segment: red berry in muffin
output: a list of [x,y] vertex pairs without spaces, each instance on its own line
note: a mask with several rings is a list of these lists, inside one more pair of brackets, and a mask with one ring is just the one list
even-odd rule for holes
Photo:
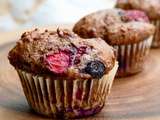
[[51,71],[58,74],[58,73],[62,73],[69,67],[69,63],[70,59],[69,55],[68,55],[64,52],[58,52],[60,53],[56,53],[46,56],[45,61],[46,64],[50,71]]
[[149,22],[149,19],[145,13],[141,11],[137,10],[129,10],[125,11],[123,16],[122,17],[123,20],[126,21],[136,21]]
[[86,53],[87,46],[86,48],[86,46],[82,46],[78,48],[77,49],[77,54],[75,56],[74,64],[76,64],[80,63],[80,59],[82,56],[82,55]]

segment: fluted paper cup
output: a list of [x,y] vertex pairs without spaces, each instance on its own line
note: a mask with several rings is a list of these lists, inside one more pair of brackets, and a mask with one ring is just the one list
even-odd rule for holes
[[114,67],[109,73],[104,75],[101,79],[83,79],[67,80],[64,78],[58,79],[53,77],[55,76],[49,76],[35,75],[31,73],[29,73],[19,69],[17,69],[18,74],[20,78],[23,89],[28,102],[32,109],[37,112],[46,116],[54,118],[72,118],[88,116],[96,113],[100,111],[103,107],[105,103],[106,98],[109,94],[112,83],[118,68],[118,63],[116,63]]
[[155,20],[151,22],[155,25],[155,28],[156,26],[155,32],[152,43],[152,48],[156,48],[160,47],[160,20]]
[[119,67],[117,72],[116,77],[123,77],[138,73],[139,72],[143,70],[145,60],[148,55],[151,45],[152,41],[152,39],[154,38],[150,37],[149,38],[143,41],[138,42],[138,43],[123,45],[118,45],[112,46],[115,48],[116,52],[117,61],[119,62]]

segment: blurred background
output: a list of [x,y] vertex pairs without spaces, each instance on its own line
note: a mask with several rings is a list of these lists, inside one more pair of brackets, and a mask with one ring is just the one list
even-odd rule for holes
[[0,0],[0,32],[5,31],[11,31],[22,28],[36,27],[43,26],[47,26],[57,24],[68,24],[76,22],[79,19],[83,16],[91,12],[93,12],[101,9],[112,8],[114,5],[116,0]]

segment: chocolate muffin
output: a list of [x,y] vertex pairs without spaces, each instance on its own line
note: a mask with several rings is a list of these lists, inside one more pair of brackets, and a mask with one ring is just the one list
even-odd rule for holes
[[152,43],[152,47],[160,47],[160,0],[118,0],[116,6],[116,7],[121,8],[127,10],[135,9],[137,10],[141,10],[145,12],[148,16],[150,20],[156,27],[156,28],[153,39]]
[[94,114],[100,111],[103,107],[105,103],[106,98],[109,94],[112,83],[118,67],[113,49],[101,39],[96,38],[92,39],[85,40],[79,37],[71,31],[67,30],[48,31],[42,32],[37,29],[29,32],[25,32],[21,37],[14,48],[10,51],[8,56],[10,63],[14,66],[17,71],[21,81],[23,88],[24,92],[28,102],[32,109],[39,113],[50,117],[57,118],[71,118],[82,117]]
[[113,46],[116,50],[116,55],[117,59],[119,62],[119,67],[117,75],[119,77],[131,75],[139,72],[143,70],[143,64],[148,54],[152,40],[152,36],[154,32],[154,26],[148,22],[150,21],[143,11],[133,11],[131,10],[127,11],[119,9],[107,9],[109,10],[104,10],[93,13],[88,15],[84,17],[76,23],[73,29],[73,31],[83,38],[97,38],[99,37],[103,39],[109,44]]

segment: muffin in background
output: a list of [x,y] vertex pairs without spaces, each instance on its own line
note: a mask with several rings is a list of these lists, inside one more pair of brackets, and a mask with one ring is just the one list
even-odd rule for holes
[[148,16],[152,24],[153,23],[156,27],[152,43],[152,47],[156,48],[160,47],[160,0],[117,0],[116,8],[117,6],[117,8],[121,8],[127,10],[135,9],[137,10],[141,10],[145,12]]
[[117,74],[118,77],[122,77],[131,75],[139,72],[143,70],[143,65],[148,55],[152,40],[152,37],[154,33],[154,27],[153,25],[149,23],[149,19],[148,18],[145,14],[144,12],[136,10],[131,10],[127,11],[119,9],[105,9],[107,10],[103,10],[93,13],[92,13],[84,17],[76,23],[74,27],[73,26],[73,31],[83,38],[97,38],[99,37],[106,41],[109,45],[113,46],[116,50],[116,56],[119,63],[119,68]]
[[101,39],[96,38],[92,39],[85,40],[79,37],[71,31],[67,30],[48,31],[42,32],[37,29],[29,32],[25,32],[21,37],[14,48],[10,51],[8,56],[10,63],[14,66],[17,71],[21,81],[24,92],[28,102],[32,109],[38,113],[42,114],[49,117],[56,118],[76,118],[88,116],[99,112],[103,107],[110,91],[113,81],[115,75],[118,67],[118,63],[116,61],[114,53],[113,48],[107,44]]

